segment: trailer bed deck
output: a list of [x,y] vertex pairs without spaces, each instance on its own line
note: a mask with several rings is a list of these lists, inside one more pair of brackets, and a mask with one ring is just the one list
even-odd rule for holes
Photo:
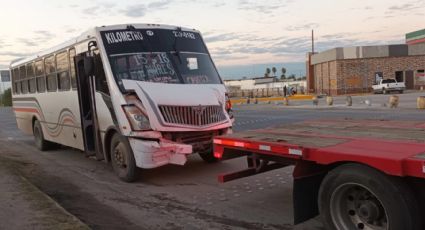
[[405,121],[361,120],[341,119],[339,120],[322,120],[310,121],[288,125],[283,125],[271,128],[256,130],[246,131],[218,137],[214,139],[214,153],[216,157],[222,157],[226,149],[231,149],[242,154],[248,153],[253,154],[267,155],[301,161],[309,161],[323,165],[327,165],[342,162],[360,162],[379,169],[391,175],[419,177],[425,178],[425,122]]

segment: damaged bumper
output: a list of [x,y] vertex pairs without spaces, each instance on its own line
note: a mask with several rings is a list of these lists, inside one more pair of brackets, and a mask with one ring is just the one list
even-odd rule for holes
[[184,165],[187,160],[186,154],[187,155],[192,153],[192,146],[190,145],[177,143],[169,141],[162,139],[161,138],[159,142],[155,141],[148,141],[135,138],[129,138],[129,140],[135,159],[137,167],[146,169],[159,167],[167,164],[171,164]]

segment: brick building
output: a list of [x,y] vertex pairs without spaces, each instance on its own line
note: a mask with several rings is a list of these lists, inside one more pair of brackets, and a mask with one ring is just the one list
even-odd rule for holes
[[312,71],[313,77],[308,77],[310,80],[309,85],[311,89],[314,89],[314,93],[320,94],[337,95],[353,93],[370,92],[373,84],[380,78],[386,79],[390,78],[394,78],[398,81],[405,82],[407,89],[414,89],[425,88],[425,44],[407,45],[404,44],[400,45],[374,46],[336,48],[312,55],[311,60]]
[[367,46],[336,48],[318,53],[309,53],[306,60],[308,87],[310,93],[333,95],[337,95],[367,92],[371,92],[371,86],[381,78],[386,79],[390,78],[395,79],[400,82],[405,82],[407,89],[425,89],[425,42],[423,42],[425,37],[425,30],[422,30],[406,34],[406,44],[378,46]]

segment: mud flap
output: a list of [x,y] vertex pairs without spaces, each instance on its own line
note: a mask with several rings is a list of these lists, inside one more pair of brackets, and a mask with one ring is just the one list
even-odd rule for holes
[[293,185],[293,196],[294,218],[294,224],[298,224],[313,218],[319,214],[318,203],[318,194],[321,183],[323,179],[326,174],[321,172],[320,174],[312,175],[295,179]]

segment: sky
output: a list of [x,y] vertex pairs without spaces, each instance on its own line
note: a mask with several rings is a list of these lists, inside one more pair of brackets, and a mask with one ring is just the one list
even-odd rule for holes
[[[0,0],[1,9],[0,14],[0,67],[8,66],[10,61],[53,46],[78,35],[91,27],[114,24],[141,23],[172,24],[197,29],[201,31],[213,58],[224,78],[229,77],[240,77],[244,75],[257,75],[265,71],[256,67],[271,63],[283,66],[287,63],[297,63],[301,66],[287,72],[297,74],[301,71],[307,52],[311,50],[311,30],[315,30],[315,43],[316,51],[321,51],[337,47],[348,46],[404,43],[405,33],[425,28],[424,18],[425,0],[404,1],[396,0],[272,0],[265,1],[251,0],[117,0],[111,1],[89,0],[26,0]],[[276,66],[279,70],[282,66]]]

